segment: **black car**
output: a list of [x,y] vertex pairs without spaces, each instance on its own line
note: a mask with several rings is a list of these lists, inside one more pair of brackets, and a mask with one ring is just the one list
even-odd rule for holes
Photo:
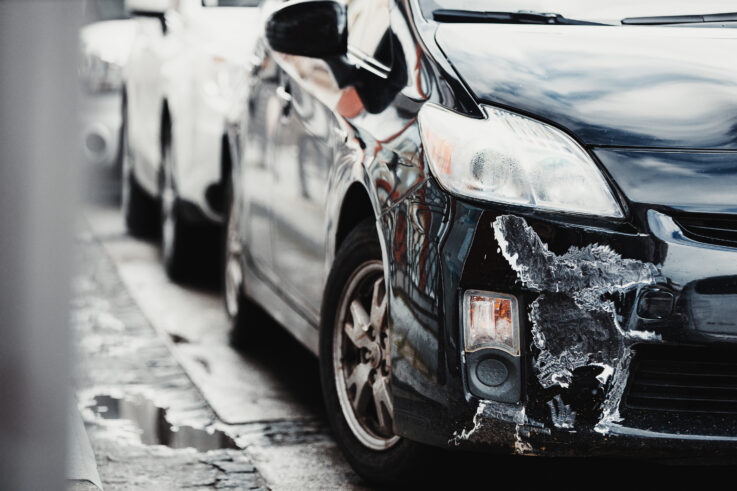
[[737,14],[729,13],[730,2],[683,3],[646,1],[618,6],[609,2],[546,1],[544,12],[525,10],[525,2],[442,0],[348,0],[345,4],[329,1],[266,2],[270,13],[258,51],[241,128],[231,133],[233,158],[225,268],[226,307],[237,329],[257,329],[247,321],[254,300],[320,358],[324,397],[337,441],[359,474],[381,482],[400,478],[420,462],[426,445],[507,451],[518,454],[733,459],[737,453],[737,33]]

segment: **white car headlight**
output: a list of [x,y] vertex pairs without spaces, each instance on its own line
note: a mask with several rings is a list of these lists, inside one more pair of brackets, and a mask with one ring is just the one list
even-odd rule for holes
[[602,174],[585,150],[565,133],[550,125],[504,110],[489,106],[481,106],[487,118],[479,119],[462,115],[432,103],[426,103],[419,113],[419,122],[425,155],[434,176],[445,189],[454,194],[484,201],[519,205],[564,212],[620,218],[624,215]]

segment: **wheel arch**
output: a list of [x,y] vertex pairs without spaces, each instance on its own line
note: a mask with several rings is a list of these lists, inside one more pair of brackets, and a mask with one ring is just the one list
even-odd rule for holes
[[338,251],[347,236],[359,223],[368,218],[376,219],[377,214],[370,198],[369,192],[365,186],[360,181],[356,181],[349,185],[342,199],[335,232],[334,243],[334,254]]
[[331,265],[340,247],[350,232],[363,221],[369,218],[375,222],[376,232],[376,239],[381,249],[387,293],[389,290],[390,258],[386,235],[382,232],[379,218],[381,214],[375,200],[372,200],[371,188],[362,181],[356,180],[348,184],[343,195],[333,236],[334,242],[330,261]]

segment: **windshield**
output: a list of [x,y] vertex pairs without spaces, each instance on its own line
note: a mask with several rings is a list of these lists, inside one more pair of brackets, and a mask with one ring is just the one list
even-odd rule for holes
[[618,25],[623,18],[640,17],[709,14],[735,12],[737,5],[734,0],[705,0],[697,2],[689,0],[523,0],[419,0],[423,15],[431,20],[433,11],[440,9],[497,12],[507,12],[530,11],[542,13],[556,13],[568,18]]

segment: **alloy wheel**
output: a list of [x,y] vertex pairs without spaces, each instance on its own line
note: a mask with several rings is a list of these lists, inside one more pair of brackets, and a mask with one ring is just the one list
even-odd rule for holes
[[333,347],[334,377],[339,401],[345,419],[353,434],[364,446],[377,451],[387,450],[395,445],[401,438],[393,433],[393,405],[390,386],[391,364],[387,311],[388,299],[385,291],[382,261],[372,260],[361,264],[351,276],[343,291],[334,330]]

